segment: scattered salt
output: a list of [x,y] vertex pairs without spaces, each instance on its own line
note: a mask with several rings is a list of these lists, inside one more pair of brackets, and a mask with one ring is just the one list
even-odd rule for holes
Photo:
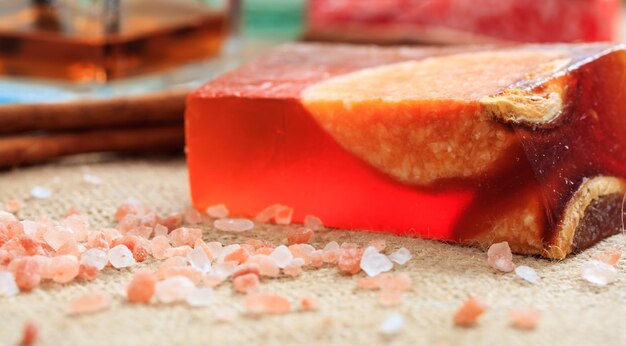
[[482,301],[474,297],[470,297],[464,302],[462,306],[458,309],[453,318],[454,323],[458,326],[469,327],[475,324],[478,318],[486,311],[486,307]]
[[594,258],[600,261],[610,265],[616,265],[617,263],[620,259],[622,255],[621,251],[618,249],[608,249],[595,256]]
[[242,218],[224,218],[215,220],[213,224],[215,228],[222,231],[231,232],[242,232],[250,230],[254,228],[254,223],[250,220]]
[[383,254],[379,253],[375,247],[370,246],[366,248],[361,259],[360,264],[361,269],[369,276],[375,276],[381,273],[389,271],[393,268],[393,264],[388,257]]
[[617,279],[617,272],[616,268],[610,265],[600,261],[596,260],[591,260],[583,264],[581,273],[583,278],[587,281],[596,285],[603,286],[613,282]]
[[92,248],[87,250],[81,255],[80,259],[80,263],[94,267],[98,269],[98,270],[102,270],[106,265],[108,261],[108,257],[106,252],[101,249],[97,248]]
[[119,269],[129,267],[135,265],[136,262],[134,258],[132,253],[127,246],[121,244],[116,246],[109,250],[108,255],[108,260],[114,268]]
[[540,311],[533,309],[514,309],[509,312],[509,318],[512,326],[519,329],[530,330],[535,329],[539,323],[541,316]]
[[216,204],[218,205],[209,206],[206,210],[207,215],[213,218],[219,219],[228,217],[229,213],[229,211],[225,205],[223,204]]
[[19,289],[16,283],[15,278],[13,274],[9,272],[0,272],[0,296],[9,297],[14,296],[19,293]]
[[412,257],[412,256],[409,250],[404,247],[401,247],[401,248],[397,250],[389,255],[389,259],[390,259],[398,264],[403,265],[409,261]]
[[171,303],[185,300],[189,294],[195,287],[194,283],[186,277],[182,276],[173,276],[157,283],[155,289],[155,296],[159,302],[168,304]]
[[21,346],[30,346],[34,344],[36,342],[39,332],[37,325],[31,322],[26,322],[23,328],[22,337],[22,338],[19,344]]
[[487,261],[490,266],[494,269],[504,272],[510,272],[515,269],[515,265],[512,261],[512,253],[507,241],[503,241],[505,242],[495,243],[490,246],[487,253],[488,257]]
[[304,223],[303,221],[304,226],[313,230],[314,231],[321,231],[325,228],[323,223],[321,219],[315,216],[311,215],[306,215],[304,218]]
[[195,288],[191,289],[187,295],[186,300],[189,305],[195,307],[203,307],[208,306],[212,303],[213,299],[213,288],[205,287]]
[[253,314],[280,314],[289,312],[291,309],[291,305],[288,299],[280,295],[268,293],[256,293],[245,296],[244,305],[248,311]]
[[291,263],[293,256],[288,248],[284,245],[280,245],[273,250],[269,257],[274,260],[279,268],[283,269],[287,267]]
[[133,274],[133,278],[130,283],[127,289],[126,294],[128,301],[136,303],[149,303],[149,302],[154,294],[157,281],[156,275],[146,270],[139,270]]
[[74,236],[73,232],[68,228],[60,226],[56,226],[51,228],[45,233],[44,233],[43,237],[47,244],[56,251],[67,242]]
[[34,186],[31,190],[30,192],[31,196],[32,196],[39,199],[47,199],[51,197],[52,196],[52,192],[48,189],[42,186]]
[[402,331],[405,327],[405,319],[401,314],[397,313],[393,313],[386,318],[381,324],[379,328],[380,333],[387,335],[393,335],[398,333]]
[[192,267],[198,270],[204,274],[211,270],[211,264],[208,257],[204,251],[201,247],[197,247],[187,255],[187,260]]
[[98,312],[107,309],[109,306],[111,301],[111,297],[105,293],[97,292],[92,292],[79,297],[71,301],[68,305],[67,309],[67,313],[71,315],[88,314]]
[[515,271],[516,275],[525,280],[531,283],[536,284],[539,282],[539,277],[534,269],[528,266],[522,265],[517,267],[516,266]]

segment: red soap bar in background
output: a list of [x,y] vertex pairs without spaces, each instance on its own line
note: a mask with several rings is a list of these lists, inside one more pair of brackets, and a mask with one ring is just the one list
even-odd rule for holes
[[615,41],[617,37],[617,28],[620,2],[616,0],[365,0],[310,0],[308,15],[307,34],[308,38],[315,40],[348,41],[386,43],[409,42],[458,43],[500,41],[529,42],[574,42]]

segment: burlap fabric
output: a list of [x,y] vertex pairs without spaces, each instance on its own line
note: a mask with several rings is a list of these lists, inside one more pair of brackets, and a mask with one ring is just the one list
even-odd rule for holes
[[[412,251],[414,258],[401,269],[409,273],[413,280],[413,288],[402,305],[384,309],[377,304],[375,292],[357,290],[355,277],[342,276],[334,269],[310,270],[297,279],[285,278],[262,282],[263,290],[285,294],[295,300],[305,294],[317,295],[320,306],[319,311],[257,318],[241,315],[232,323],[216,323],[212,308],[192,308],[182,305],[131,305],[116,297],[110,310],[92,315],[69,317],[63,313],[67,300],[97,288],[115,295],[130,279],[131,271],[107,269],[92,283],[48,284],[31,292],[11,298],[0,298],[0,345],[14,345],[19,338],[24,321],[32,320],[40,327],[39,345],[168,345],[323,344],[346,345],[366,344],[457,345],[626,345],[626,280],[624,259],[618,266],[620,272],[618,281],[606,287],[595,287],[580,279],[581,264],[603,249],[616,247],[626,252],[626,235],[615,236],[580,254],[559,262],[516,255],[515,262],[536,268],[543,281],[536,286],[522,281],[513,274],[498,274],[485,265],[485,253],[478,249],[446,244],[434,241],[356,232],[333,231],[316,235],[316,246],[333,240],[364,243],[376,238],[384,238],[392,250],[403,245]],[[28,204],[18,215],[23,218],[31,218],[43,213],[55,217],[61,216],[72,206],[89,213],[95,226],[110,226],[116,205],[126,197],[135,196],[163,212],[180,210],[189,205],[187,174],[182,158],[140,159],[134,158],[92,162],[65,162],[0,173],[0,202],[10,198],[21,198]],[[462,301],[471,294],[483,297],[490,306],[489,311],[475,328],[465,329],[452,326],[451,316]],[[513,307],[534,307],[543,311],[543,319],[537,331],[513,330],[507,323],[508,310]],[[239,243],[250,237],[278,240],[284,237],[285,228],[269,225],[240,236],[222,233],[206,227],[205,239]],[[394,310],[406,317],[406,330],[392,338],[382,337],[378,332],[379,323]],[[228,283],[216,289],[215,307],[228,306],[243,312],[241,296],[233,293]],[[29,199],[29,191],[35,184],[51,188],[55,195],[49,200]],[[82,181],[85,171],[104,179],[102,186],[92,186]]]

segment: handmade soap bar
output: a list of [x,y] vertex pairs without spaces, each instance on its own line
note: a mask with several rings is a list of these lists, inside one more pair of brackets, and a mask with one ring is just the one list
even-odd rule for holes
[[309,0],[309,8],[307,12],[307,37],[314,40],[354,42],[420,42],[443,43],[492,42],[496,40],[519,42],[571,42],[610,41],[616,39],[619,10],[619,0],[427,0]]
[[274,202],[295,207],[294,221],[302,221],[305,214],[317,215],[329,226],[387,232],[484,245],[506,240],[515,252],[558,258],[587,247],[622,229],[626,171],[626,55],[624,45],[594,44],[525,45],[512,47],[386,48],[333,45],[304,44],[285,46],[202,87],[188,98],[186,118],[187,153],[193,203],[199,209],[224,202],[234,214],[252,216]]

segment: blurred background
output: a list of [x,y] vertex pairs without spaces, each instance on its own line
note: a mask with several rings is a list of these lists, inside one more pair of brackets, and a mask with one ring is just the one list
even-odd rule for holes
[[[0,167],[11,167],[82,152],[119,151],[152,151],[181,148],[184,142],[183,129],[184,100],[187,94],[221,73],[225,72],[281,43],[295,41],[391,45],[504,43],[525,42],[573,42],[622,41],[625,37],[622,2],[617,0],[178,0],[0,0]],[[97,140],[91,145],[77,145],[94,136],[103,139],[119,136],[120,142]],[[33,155],[28,149],[36,146],[43,148]],[[146,139],[143,144],[127,136]],[[54,146],[61,139],[62,145]]]

